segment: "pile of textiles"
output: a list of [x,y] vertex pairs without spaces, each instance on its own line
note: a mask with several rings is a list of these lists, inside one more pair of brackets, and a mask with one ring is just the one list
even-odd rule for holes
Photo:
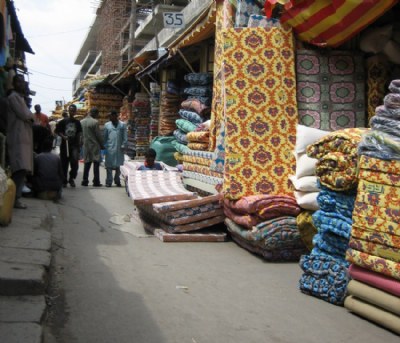
[[179,117],[178,110],[179,112],[179,106],[181,101],[181,97],[178,92],[170,93],[174,90],[170,89],[170,92],[166,91],[161,91],[160,106],[159,129],[158,136],[172,136],[174,131],[176,128],[175,122]]
[[348,295],[345,300],[344,306],[350,311],[358,315],[389,329],[400,335],[400,280],[395,279],[352,264],[349,268],[349,274],[352,279],[348,285]]
[[150,113],[150,101],[148,95],[145,93],[136,93],[135,98],[132,104],[132,109],[134,117],[135,129],[134,127],[135,147],[137,156],[143,156],[149,147],[149,141]]
[[362,54],[351,51],[329,50],[309,50],[297,49],[296,54],[296,78],[297,100],[299,116],[299,124],[327,131],[336,131],[346,128],[365,127],[366,123],[365,92],[365,82],[364,59]]
[[195,231],[211,227],[215,225],[223,223],[225,217],[219,199],[219,195],[212,195],[201,198],[197,197],[190,200],[163,202],[153,202],[149,200],[150,204],[140,204],[136,205],[140,213],[140,217],[145,221],[169,233],[183,233]]
[[120,113],[119,120],[126,122],[129,120],[130,115],[132,111],[132,104],[133,103],[129,102],[129,98],[130,97],[126,96],[123,98],[122,105],[120,108]]
[[184,163],[183,177],[188,178],[212,185],[214,186],[222,184],[223,180],[221,173],[213,172],[209,167],[212,162],[213,153],[208,151],[203,151],[193,150],[187,147],[186,145],[176,142],[175,147],[179,156],[175,155],[175,157]]
[[235,27],[241,27],[254,26],[250,24],[252,20],[251,18],[254,14],[260,16],[263,12],[262,6],[260,7],[261,2],[254,0],[239,0],[231,2],[236,8],[234,8],[236,14],[235,17]]
[[96,107],[99,112],[98,121],[101,126],[105,124],[109,119],[109,112],[115,109],[120,108],[123,102],[123,96],[117,91],[113,88],[109,87],[98,87],[95,89],[91,89],[84,94],[85,100],[86,108]]
[[185,200],[197,198],[197,194],[186,190],[182,182],[180,174],[175,171],[169,171],[165,170],[161,171],[139,171],[135,169],[131,169],[128,173],[127,180],[127,188],[131,199],[136,206],[152,204],[158,202],[164,202],[176,200]]
[[175,138],[182,144],[186,144],[191,150],[208,150],[209,142],[209,127],[202,125],[209,117],[210,113],[210,107],[202,102],[201,97],[208,97],[212,98],[212,84],[213,78],[212,74],[206,73],[189,73],[184,76],[185,81],[189,84],[189,87],[185,88],[184,93],[189,97],[181,103],[181,108],[179,112],[180,119],[175,122],[178,129],[174,131]]
[[385,160],[400,160],[400,80],[393,80],[389,86],[390,93],[384,97],[384,105],[376,107],[375,115],[371,118],[370,123],[371,131],[367,134],[365,134],[362,141],[359,146],[359,154],[370,156]]
[[318,185],[320,189],[317,199],[319,209],[312,216],[314,226],[317,230],[317,234],[313,238],[313,248],[309,255],[302,256],[300,266],[304,272],[299,281],[299,287],[302,292],[322,299],[328,302],[338,305],[343,305],[346,294],[346,288],[349,281],[347,270],[349,263],[344,259],[348,248],[352,223],[352,212],[354,208],[356,189],[358,183],[357,172],[357,148],[365,129],[345,129],[330,133],[307,147],[307,156],[318,159],[316,166],[316,174],[319,178]]
[[[367,156],[361,154],[359,164],[359,182],[353,216],[353,222],[349,247],[346,253],[346,258],[352,265],[352,270],[365,277],[361,278],[354,277],[359,282],[353,282],[349,288],[349,296],[345,302],[345,307],[355,313],[399,333],[400,333],[400,214],[399,206],[400,190],[400,160],[384,160],[370,156],[371,150]],[[393,292],[393,288],[386,285],[397,285],[397,292]],[[374,282],[368,281],[373,278]]]
[[161,91],[160,86],[156,83],[151,81],[150,85],[150,89],[151,95],[150,99],[151,111],[150,120],[151,118],[150,125],[150,137],[149,141],[151,141],[157,136],[158,136],[159,127],[160,107],[160,95]]
[[315,296],[331,303],[338,305],[342,305],[346,294],[346,287],[349,280],[347,273],[348,264],[345,260],[345,255],[349,242],[352,220],[352,211],[354,206],[355,196],[355,192],[336,192],[322,187],[317,199],[320,209],[312,215],[313,223],[317,230],[317,234],[315,234],[312,241],[313,247],[310,254],[302,256],[300,262],[300,266],[304,272],[300,279],[299,284],[300,289],[303,293]]
[[283,196],[263,195],[246,196],[236,201],[224,199],[224,212],[227,217],[225,222],[233,240],[240,246],[249,251],[257,254],[270,261],[298,261],[301,255],[305,253],[306,249],[297,227],[296,221],[296,217],[299,213],[300,209],[293,197],[282,195]]
[[306,152],[307,147],[328,134],[328,132],[313,128],[311,128],[301,125],[297,125],[296,145],[295,146],[294,155],[296,159],[296,171],[295,175],[290,175],[289,178],[295,189],[294,195],[299,206],[306,210],[315,211],[319,209],[317,201],[317,197],[319,190],[317,186],[316,165],[317,159],[309,157]]
[[368,132],[368,129],[362,128],[350,128],[331,132],[316,142],[308,146],[306,150],[308,157],[318,159],[315,172],[319,179],[321,185],[336,191],[346,191],[357,187],[357,167],[358,153],[357,155],[358,146],[364,133]]

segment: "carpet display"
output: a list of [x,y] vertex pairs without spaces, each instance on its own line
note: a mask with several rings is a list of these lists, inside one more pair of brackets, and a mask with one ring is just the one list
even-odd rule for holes
[[128,174],[128,188],[129,194],[135,205],[145,204],[149,204],[166,201],[192,199],[197,198],[197,194],[193,192],[188,191],[185,189],[180,176],[177,172],[159,171],[133,171]]
[[239,199],[244,196],[255,194],[280,194],[289,195],[294,192],[287,177],[294,172],[295,161],[291,152],[294,148],[298,116],[297,111],[294,63],[294,49],[292,31],[282,28],[273,27],[269,28],[245,28],[229,29],[224,32],[224,49],[223,53],[224,75],[224,84],[223,95],[226,119],[225,156],[225,168],[223,190],[225,197],[229,199]]
[[328,52],[320,50],[297,50],[296,68],[297,84],[297,99],[299,115],[299,124],[327,131],[334,131],[346,128],[366,127],[365,98],[365,79],[363,57],[351,51],[343,51],[333,50]]

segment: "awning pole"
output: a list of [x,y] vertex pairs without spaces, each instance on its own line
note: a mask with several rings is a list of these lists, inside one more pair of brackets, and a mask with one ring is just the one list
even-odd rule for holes
[[[152,73],[150,73],[146,75],[156,83],[158,84],[158,81],[150,74]],[[146,68],[142,66],[142,65],[138,63],[138,64],[142,69],[143,70]],[[141,79],[135,76],[136,78],[136,79],[140,80]],[[146,74],[144,75],[142,76],[145,76]]]
[[192,73],[196,73],[190,64],[187,60],[185,56],[183,54],[180,49],[177,49],[177,51],[180,55],[188,67]]

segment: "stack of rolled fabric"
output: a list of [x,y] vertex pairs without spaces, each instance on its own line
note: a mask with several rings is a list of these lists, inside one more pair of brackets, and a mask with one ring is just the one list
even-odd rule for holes
[[149,141],[150,109],[150,103],[149,96],[145,93],[136,93],[135,98],[132,104],[134,114],[135,128],[135,142],[136,156],[143,156],[149,147]]
[[210,114],[210,107],[200,100],[203,97],[212,97],[212,84],[213,78],[212,74],[206,73],[191,73],[184,76],[185,81],[189,83],[190,86],[184,89],[184,93],[189,97],[181,103],[181,108],[179,111],[180,119],[175,122],[178,129],[174,131],[174,135],[180,143],[188,145],[191,150],[208,150],[209,136],[209,132],[204,133],[203,135],[197,134],[190,135],[190,140],[188,139],[187,134],[197,130],[198,126],[207,120]]
[[359,146],[359,181],[355,205],[353,213],[353,221],[349,246],[346,253],[346,259],[351,263],[350,270],[350,276],[354,279],[349,284],[348,291],[349,295],[346,299],[344,305],[348,310],[379,324],[395,332],[400,334],[400,212],[399,208],[400,188],[400,135],[397,131],[400,127],[400,80],[393,80],[388,89],[392,92],[384,97],[384,105],[376,108],[376,114],[371,119],[371,132],[365,134]]
[[178,111],[180,106],[181,98],[178,88],[174,85],[172,81],[167,81],[167,90],[161,91],[160,106],[159,131],[159,136],[172,136],[176,126],[175,122],[179,117]]
[[190,200],[155,203],[146,205],[136,205],[139,210],[142,220],[169,233],[180,233],[197,231],[206,228],[223,223],[225,217],[219,199],[219,195],[213,195]]
[[209,73],[189,73],[184,76],[185,81],[189,83],[189,87],[184,88],[184,92],[187,96],[187,100],[197,100],[203,105],[208,107],[211,105],[212,95],[212,91],[213,75]]
[[368,134],[364,135],[363,139],[359,146],[359,154],[370,156],[385,160],[400,160],[400,80],[393,80],[389,86],[390,93],[384,97],[384,105],[376,107],[375,116],[371,117],[370,124],[371,130]]
[[213,154],[208,151],[210,138],[210,122],[209,118],[211,109],[208,104],[211,98],[212,90],[213,75],[208,73],[191,73],[185,75],[185,81],[189,83],[189,87],[185,88],[185,94],[189,95],[187,99],[182,102],[179,114],[181,118],[175,122],[178,128],[173,134],[177,140],[176,148],[177,152],[175,156],[183,165],[183,177],[198,181],[215,186],[222,183],[222,174],[210,170],[210,166],[212,162]]
[[313,223],[317,230],[317,234],[313,238],[313,248],[310,254],[301,257],[300,266],[304,272],[299,282],[300,289],[303,293],[311,295],[337,305],[343,305],[346,294],[346,289],[349,279],[347,272],[348,265],[345,256],[349,241],[352,222],[352,212],[354,207],[356,188],[358,183],[357,172],[357,149],[362,136],[367,130],[360,128],[353,128],[332,132],[307,147],[307,156],[318,160],[316,166],[316,174],[319,178],[318,184],[320,189],[317,199],[319,209],[312,215]]
[[150,89],[151,95],[150,100],[151,108],[151,112],[150,119],[151,117],[150,126],[150,141],[151,141],[157,136],[158,136],[159,125],[160,109],[160,95],[161,91],[160,86],[156,83],[151,81],[150,85]]
[[296,174],[289,177],[295,189],[294,195],[298,204],[301,208],[306,210],[315,211],[319,209],[317,201],[319,190],[317,186],[317,178],[315,169],[317,161],[317,159],[309,157],[306,152],[307,147],[328,134],[329,132],[301,125],[297,125],[296,144],[294,153],[296,160]]
[[249,251],[259,255],[269,261],[298,261],[301,255],[306,252],[306,248],[300,236],[296,222],[296,217],[301,210],[293,197],[283,195],[279,196],[269,195],[254,195],[241,198],[236,201],[224,199],[224,212],[227,217],[225,222],[233,240],[240,246]]

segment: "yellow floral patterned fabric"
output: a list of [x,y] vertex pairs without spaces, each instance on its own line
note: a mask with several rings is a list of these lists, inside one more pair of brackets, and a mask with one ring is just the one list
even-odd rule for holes
[[368,119],[368,123],[375,114],[375,110],[377,106],[383,105],[383,99],[386,94],[387,89],[387,85],[389,81],[389,77],[390,65],[387,60],[383,55],[376,55],[371,57],[366,60],[367,72],[367,101]]
[[296,95],[295,69],[293,36],[291,30],[279,27],[259,28],[243,28],[227,29],[224,33],[224,49],[223,53],[224,77],[223,100],[224,98],[226,135],[225,140],[225,168],[223,190],[225,198],[235,200],[245,196],[258,194],[285,195],[293,195],[293,189],[288,177],[295,170],[295,161],[292,153],[295,143],[298,118]]
[[233,28],[233,9],[229,2],[230,1],[218,1],[217,3],[215,43],[214,57],[213,84],[213,96],[211,108],[209,151],[214,151],[216,148],[216,140],[220,133],[220,124],[224,117],[222,99],[222,74],[223,52],[223,30],[229,28]]
[[346,260],[359,266],[368,269],[394,278],[400,280],[400,263],[391,261],[387,259],[353,249],[349,248],[346,252]]
[[355,227],[363,228],[366,230],[368,230],[387,233],[399,236],[399,245],[400,243],[400,225],[397,223],[390,220],[386,218],[373,217],[369,216],[364,212],[358,213],[357,208],[353,213],[352,219],[353,223],[352,229]]
[[187,147],[192,150],[207,151],[208,149],[209,143],[189,143],[188,142]]
[[385,232],[375,231],[377,230],[366,229],[363,227],[359,227],[356,225],[352,226],[351,236],[358,239],[361,239],[395,248],[400,248],[400,236]]
[[353,249],[373,255],[385,258],[394,262],[400,262],[400,248],[395,248],[388,246],[368,241],[360,239],[358,239],[351,237],[349,243],[349,247]]
[[187,155],[182,155],[182,160],[185,162],[187,162],[209,167],[212,161],[211,159],[207,159],[202,157]]

